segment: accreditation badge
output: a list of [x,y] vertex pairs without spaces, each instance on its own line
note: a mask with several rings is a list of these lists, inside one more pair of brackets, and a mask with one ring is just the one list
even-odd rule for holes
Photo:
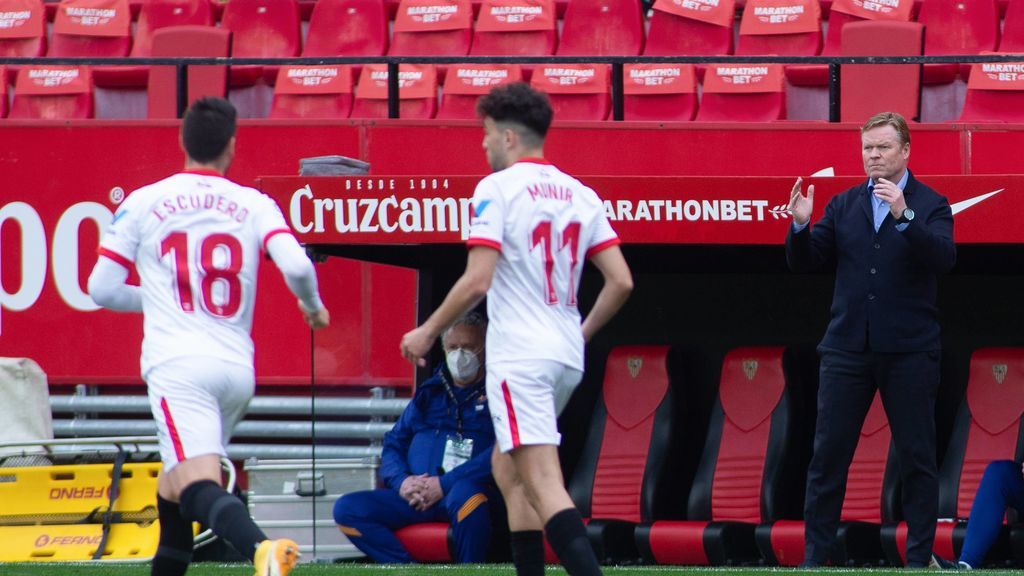
[[470,459],[473,452],[473,439],[469,438],[464,438],[457,435],[449,435],[446,440],[442,463],[442,467],[445,472],[449,472]]

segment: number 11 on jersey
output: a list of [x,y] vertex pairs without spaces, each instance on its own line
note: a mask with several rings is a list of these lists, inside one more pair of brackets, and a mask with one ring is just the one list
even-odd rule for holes
[[575,272],[579,263],[578,251],[581,226],[580,222],[570,222],[555,239],[552,222],[548,220],[543,220],[534,227],[531,233],[530,249],[540,248],[543,261],[545,281],[545,300],[550,305],[559,304],[559,298],[554,283],[554,272],[556,265],[566,266],[566,252],[568,252],[568,280],[566,306],[576,306],[576,288],[574,284]]

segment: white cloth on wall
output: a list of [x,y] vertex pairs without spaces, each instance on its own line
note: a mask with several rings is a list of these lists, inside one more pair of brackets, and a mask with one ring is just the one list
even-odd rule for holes
[[[0,442],[7,442],[53,438],[52,415],[50,408],[47,377],[38,364],[31,359],[0,357],[0,424]],[[21,446],[0,449],[0,456],[23,453],[40,453],[46,451],[40,446]]]

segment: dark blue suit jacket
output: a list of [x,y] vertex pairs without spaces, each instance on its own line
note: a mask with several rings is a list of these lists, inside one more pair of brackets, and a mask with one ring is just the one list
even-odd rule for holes
[[790,228],[786,244],[787,260],[792,271],[801,272],[834,269],[836,276],[830,323],[820,346],[842,350],[899,353],[940,350],[940,333],[936,303],[938,275],[948,272],[955,264],[956,254],[953,238],[953,216],[947,200],[910,174],[904,193],[907,204],[915,213],[915,219],[902,231],[897,230],[894,218],[889,213],[876,234],[873,224],[873,209],[867,181],[834,197],[828,204],[821,220],[796,233]]

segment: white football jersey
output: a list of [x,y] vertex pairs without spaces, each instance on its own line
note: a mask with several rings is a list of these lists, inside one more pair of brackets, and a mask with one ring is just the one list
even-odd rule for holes
[[140,277],[144,318],[144,336],[141,361],[143,376],[152,368],[172,359],[193,356],[212,356],[252,367],[253,343],[250,335],[253,313],[258,266],[267,241],[273,235],[290,231],[276,203],[257,190],[239,185],[211,171],[197,170],[179,173],[134,191],[119,207],[100,244],[99,253],[130,268],[133,263]]
[[501,251],[488,296],[487,361],[494,362],[539,359],[555,360],[578,370],[583,370],[583,340],[577,294],[584,261],[592,255],[620,242],[607,219],[602,201],[593,190],[542,159],[523,159],[504,170],[488,175],[477,185],[472,202],[473,210],[468,245],[490,246]]

